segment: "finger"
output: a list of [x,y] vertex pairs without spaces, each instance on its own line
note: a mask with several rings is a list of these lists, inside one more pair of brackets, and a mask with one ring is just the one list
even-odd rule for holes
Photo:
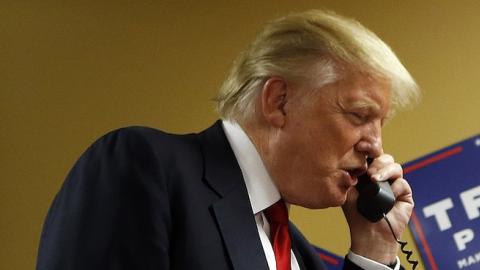
[[376,163],[380,165],[386,165],[392,163],[394,163],[394,159],[392,155],[386,154],[382,154],[382,155],[375,159]]
[[396,163],[391,163],[380,169],[371,176],[373,180],[380,181],[385,181],[385,180],[401,178],[403,177],[403,170],[400,164]]
[[382,155],[374,159],[372,163],[370,165],[368,171],[369,174],[372,175],[382,168],[390,164],[394,163],[394,157],[388,154],[382,154]]
[[396,200],[402,202],[406,202],[413,205],[413,197],[412,190],[408,182],[403,178],[399,178],[397,179],[391,183],[391,188],[393,193]]

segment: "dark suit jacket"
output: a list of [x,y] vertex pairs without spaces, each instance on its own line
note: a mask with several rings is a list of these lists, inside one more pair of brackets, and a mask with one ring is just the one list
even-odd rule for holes
[[[116,269],[196,269],[221,270],[226,269],[245,270],[268,269],[241,171],[223,131],[221,123],[217,123],[200,134],[174,135],[143,127],[133,127],[116,130],[100,138],[84,153],[71,171],[60,191],[56,196],[45,221],[38,255],[37,270]],[[291,223],[292,246],[302,269],[326,269],[317,254],[297,229]],[[360,269],[348,262],[346,269]]]

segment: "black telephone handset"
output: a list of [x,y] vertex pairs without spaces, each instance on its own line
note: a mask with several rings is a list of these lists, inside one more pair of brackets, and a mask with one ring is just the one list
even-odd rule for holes
[[[372,181],[366,173],[358,177],[358,182],[356,186],[359,193],[357,201],[357,209],[362,216],[372,222],[379,222],[383,217],[386,221],[396,242],[401,245],[401,250],[406,256],[408,262],[412,265],[412,269],[414,270],[418,264],[418,261],[411,259],[413,252],[405,248],[408,242],[399,240],[396,236],[391,225],[391,224],[386,215],[393,207],[395,203],[395,197],[388,181],[378,182]],[[369,158],[367,159],[368,167],[372,163],[373,159]]]
[[[361,214],[371,222],[377,222],[383,218],[393,207],[395,202],[395,198],[389,183],[388,181],[380,182],[375,182],[370,180],[368,175],[366,173],[358,177],[358,183],[356,186],[359,192],[359,196],[357,202],[357,209],[359,212]],[[367,162],[369,166],[372,161],[369,158]]]

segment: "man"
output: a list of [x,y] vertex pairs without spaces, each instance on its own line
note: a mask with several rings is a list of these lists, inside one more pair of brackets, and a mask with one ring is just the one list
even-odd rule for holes
[[[325,269],[318,256],[293,224],[279,220],[278,216],[286,220],[286,205],[293,204],[314,209],[342,206],[351,231],[351,246],[344,269],[399,269],[398,246],[385,222],[371,223],[358,213],[355,206],[358,193],[355,187],[359,175],[367,173],[373,181],[390,180],[396,203],[388,215],[397,236],[405,230],[413,207],[412,192],[407,182],[403,179],[401,166],[382,150],[381,128],[396,109],[407,105],[419,95],[416,84],[388,46],[357,22],[325,11],[308,11],[281,18],[268,24],[251,45],[237,60],[218,97],[218,109],[223,120],[199,134],[174,135],[147,128],[131,127],[111,132],[94,143],[82,156],[70,173],[54,201],[45,223],[40,246],[37,269]],[[367,169],[366,158],[372,157],[373,161]]]

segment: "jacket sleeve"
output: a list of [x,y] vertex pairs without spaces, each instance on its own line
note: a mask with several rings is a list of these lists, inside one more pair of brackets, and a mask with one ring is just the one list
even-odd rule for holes
[[61,189],[54,199],[45,221],[39,247],[37,263],[37,270],[90,269],[169,269],[169,248],[170,214],[166,181],[155,151],[149,140],[148,130],[144,128],[126,128],[109,133],[93,144],[81,157],[69,173]]
[[[318,254],[313,247],[308,241],[301,233],[296,227],[293,223],[290,223],[290,231],[293,241],[293,245],[298,252],[297,260],[299,260],[299,263],[304,265],[306,269],[324,270],[328,268],[325,265],[321,260]],[[345,257],[342,269],[345,270],[365,270],[352,262],[346,257]],[[405,270],[401,265],[399,270]]]

